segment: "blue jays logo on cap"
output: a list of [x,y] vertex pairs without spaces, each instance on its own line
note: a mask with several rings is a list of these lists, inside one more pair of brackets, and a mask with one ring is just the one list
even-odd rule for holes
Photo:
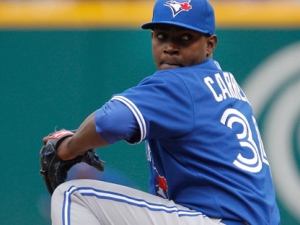
[[191,0],[170,0],[172,1],[168,1],[163,5],[170,7],[171,11],[172,9],[173,17],[174,17],[179,13],[183,11],[188,11],[193,7],[189,4]]
[[153,10],[152,22],[144,23],[141,27],[144,29],[152,29],[158,25],[173,25],[200,32],[204,34],[214,35],[215,31],[215,21],[214,10],[211,4],[206,0],[156,0]]

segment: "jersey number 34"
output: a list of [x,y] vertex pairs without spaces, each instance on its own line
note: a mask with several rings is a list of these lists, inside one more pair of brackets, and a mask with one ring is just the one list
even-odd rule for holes
[[[243,170],[253,173],[259,173],[262,169],[263,163],[269,165],[260,134],[255,118],[252,115],[252,121],[255,128],[256,129],[252,130],[248,120],[241,112],[232,108],[228,108],[223,114],[221,118],[221,123],[232,129],[235,124],[239,124],[242,128],[241,132],[237,133],[236,135],[240,144],[244,148],[248,149],[253,152],[253,157],[250,158],[244,157],[242,153],[239,153],[233,163],[234,165]],[[257,137],[258,143],[253,139],[254,135]]]

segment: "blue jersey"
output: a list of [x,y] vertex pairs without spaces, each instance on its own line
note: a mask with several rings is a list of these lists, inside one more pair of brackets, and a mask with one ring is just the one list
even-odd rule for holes
[[270,168],[256,122],[253,116],[251,106],[242,90],[231,73],[222,71],[217,62],[209,58],[202,64],[196,66],[164,70],[158,71],[151,76],[144,79],[136,86],[116,95],[112,99],[124,103],[131,111],[137,124],[139,136],[132,137],[130,141],[138,142],[146,140],[147,156],[151,170],[150,187],[151,193],[173,200],[177,203],[192,209],[202,212],[210,217],[244,221],[256,225],[279,224],[279,214],[275,198],[275,194],[271,176]]

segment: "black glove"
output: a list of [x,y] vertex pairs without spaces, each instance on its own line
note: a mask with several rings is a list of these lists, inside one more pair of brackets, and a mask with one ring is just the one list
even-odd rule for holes
[[101,160],[99,158],[93,149],[88,150],[84,155],[78,156],[76,158],[69,160],[63,160],[59,158],[56,151],[62,141],[66,138],[74,135],[74,132],[66,130],[60,130],[50,135],[49,139],[45,145],[44,145],[40,151],[40,164],[41,168],[40,173],[43,177],[43,179],[50,194],[52,195],[57,186],[64,182],[67,178],[67,174],[71,167],[80,162],[84,162],[97,169],[100,171],[104,171],[104,162]]

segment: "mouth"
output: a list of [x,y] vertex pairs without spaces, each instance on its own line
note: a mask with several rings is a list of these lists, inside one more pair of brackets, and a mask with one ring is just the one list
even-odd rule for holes
[[161,64],[160,62],[160,67],[158,68],[163,69],[167,69],[178,68],[182,67],[182,65],[178,63],[174,63],[162,62]]

